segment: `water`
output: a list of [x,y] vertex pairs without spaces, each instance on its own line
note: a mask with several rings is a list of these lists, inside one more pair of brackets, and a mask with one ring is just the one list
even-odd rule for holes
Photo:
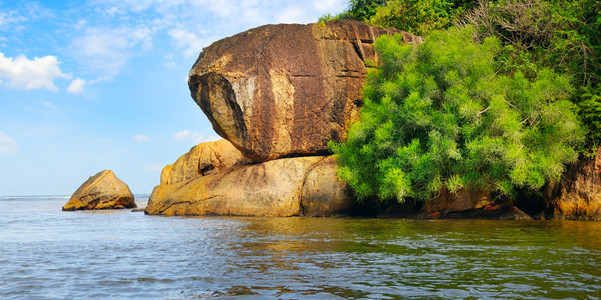
[[[29,198],[1,197],[0,202],[0,299],[128,298],[149,299],[230,298],[328,299],[465,298],[560,298],[601,299],[601,222],[546,221],[404,220],[302,218],[244,218],[210,217],[204,218],[154,217],[127,211],[63,212],[59,209],[66,201],[65,197]],[[138,203],[145,203],[147,198],[141,197]]]

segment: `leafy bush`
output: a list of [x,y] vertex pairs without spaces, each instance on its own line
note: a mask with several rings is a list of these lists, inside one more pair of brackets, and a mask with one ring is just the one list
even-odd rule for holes
[[374,15],[367,21],[374,25],[386,28],[395,28],[407,31],[414,34],[421,35],[426,35],[431,31],[437,29],[445,28],[451,25],[456,16],[463,11],[462,7],[455,7],[455,0],[393,0],[385,2],[386,4],[377,8]]
[[598,86],[601,81],[601,62],[598,57],[601,53],[601,0],[558,0],[554,1],[536,0],[502,0],[493,2],[480,1],[478,6],[460,19],[459,23],[474,25],[477,29],[477,36],[480,40],[490,36],[498,37],[506,46],[502,54],[503,71],[510,73],[517,71],[523,72],[529,77],[536,76],[537,70],[545,67],[570,76],[573,83],[580,87],[572,97],[572,101],[578,105],[579,114],[588,132],[586,144],[581,149],[583,155],[590,157],[601,143],[601,134],[598,133],[601,126],[601,114],[597,112],[600,94]]
[[368,73],[364,105],[361,111],[361,121],[351,125],[346,143],[329,143],[332,150],[339,155],[340,170],[338,175],[350,184],[360,199],[376,197],[381,200],[395,199],[401,202],[408,198],[427,200],[445,186],[451,191],[466,188],[512,193],[516,187],[540,188],[549,178],[557,179],[564,169],[564,164],[575,160],[577,156],[574,146],[583,140],[582,130],[574,112],[575,107],[568,99],[573,89],[568,78],[542,67],[532,79],[519,71],[504,75],[497,73],[499,67],[495,60],[502,48],[498,39],[489,37],[478,43],[472,41],[475,29],[468,27],[463,29],[452,28],[446,31],[435,31],[418,47],[403,44],[400,37],[382,36],[376,40],[376,49],[380,55],[381,67]]
[[366,21],[375,14],[377,8],[385,4],[387,0],[350,0],[349,3],[348,9],[341,13],[336,15],[327,14],[319,18],[318,22],[326,22],[331,20],[344,19],[348,19],[360,21]]

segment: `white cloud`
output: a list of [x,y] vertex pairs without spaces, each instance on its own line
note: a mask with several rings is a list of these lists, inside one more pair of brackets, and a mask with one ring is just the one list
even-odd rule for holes
[[19,23],[25,21],[26,19],[24,16],[18,15],[18,13],[14,11],[1,11],[0,14],[0,26],[10,25],[14,26],[14,23]]
[[345,9],[347,8],[347,0],[314,0],[313,3],[314,6],[317,11],[323,13],[323,14],[328,13],[334,15],[340,13]]
[[217,141],[223,139],[223,138],[217,135],[212,135],[214,136],[211,136],[203,140],[202,142],[212,142]]
[[184,58],[189,58],[193,56],[198,55],[202,50],[202,48],[210,44],[215,39],[202,40],[195,34],[191,32],[181,29],[171,29],[168,33],[175,42],[176,46],[180,48],[184,49]]
[[173,136],[176,141],[189,140],[191,140],[199,144],[203,137],[201,133],[188,130],[183,130],[174,134]]
[[84,33],[73,40],[70,47],[74,58],[78,60],[81,65],[87,66],[90,71],[95,72],[105,79],[111,78],[118,74],[132,56],[134,56],[138,46],[143,50],[149,50],[152,46],[152,36],[153,30],[146,27],[141,27],[136,29],[129,29],[121,28],[117,29],[97,28],[87,28]]
[[193,131],[187,130],[183,130],[174,134],[173,136],[176,141],[180,141],[187,140],[191,141],[197,144],[204,142],[213,141],[220,139],[220,138],[214,139],[217,137],[212,136],[208,138],[204,138],[204,137],[201,133]]
[[163,168],[163,166],[156,164],[152,164],[144,163],[143,166],[144,170],[148,172],[152,172],[154,173],[161,172]]
[[28,60],[26,56],[20,55],[15,58],[6,57],[0,51],[0,77],[10,80],[5,85],[12,88],[25,89],[45,89],[56,92],[58,89],[54,84],[54,80],[58,78],[69,79],[72,75],[63,73],[59,67],[59,62],[55,56],[47,56],[40,58],[35,57],[33,60]]
[[[268,0],[91,0],[95,12],[94,16],[82,15],[75,25],[76,37],[72,39],[70,46],[72,57],[90,73],[104,80],[109,79],[119,74],[124,67],[129,64],[133,57],[150,55],[164,51],[170,53],[179,52],[174,63],[187,62],[199,54],[202,48],[219,39],[253,27],[270,23],[303,23],[314,22],[325,13],[335,14],[345,9],[348,0],[311,0],[307,1],[287,0],[278,1]],[[161,41],[165,35],[171,39],[171,46]],[[174,66],[170,62],[167,67]]]
[[17,150],[17,142],[13,139],[6,135],[4,132],[0,131],[0,154],[3,154],[7,153],[12,154],[16,154]]
[[146,142],[150,141],[150,138],[148,136],[142,135],[134,135],[132,138],[137,142]]
[[307,21],[306,19],[306,15],[304,14],[302,10],[296,7],[291,7],[277,14],[276,19],[275,19],[277,23],[302,23]]
[[38,101],[39,104],[47,108],[53,109],[57,109],[56,108],[51,102],[47,101]]
[[86,84],[86,80],[79,78],[77,78],[73,80],[67,89],[68,92],[74,94],[82,94],[84,91],[84,87]]

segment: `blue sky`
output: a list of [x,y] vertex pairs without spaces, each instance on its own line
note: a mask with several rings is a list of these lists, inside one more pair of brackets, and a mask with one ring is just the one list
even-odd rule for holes
[[191,98],[187,86],[187,75],[202,48],[217,40],[260,25],[279,23],[309,23],[326,13],[337,13],[345,8],[347,0],[268,1],[264,0],[112,0],[66,1],[0,1],[0,195],[26,195],[71,194],[90,176],[103,169],[111,169],[130,186],[133,193],[148,194],[158,182],[162,166],[172,163],[197,143],[218,139],[209,122]]

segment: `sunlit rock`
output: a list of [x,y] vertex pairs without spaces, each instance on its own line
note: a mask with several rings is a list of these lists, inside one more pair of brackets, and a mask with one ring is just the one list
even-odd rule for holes
[[552,182],[546,185],[544,189],[544,200],[549,205],[547,209],[547,217],[555,219],[588,220],[601,220],[601,149],[600,147],[594,160],[580,160],[568,166],[566,171],[559,182]]
[[191,70],[188,82],[192,97],[208,117],[217,133],[228,140],[247,157],[255,161],[264,161],[289,156],[322,154],[328,152],[327,142],[345,140],[348,125],[359,118],[358,110],[362,103],[362,90],[368,66],[377,60],[373,47],[375,38],[384,34],[400,33],[406,43],[418,43],[421,38],[397,30],[377,28],[364,23],[346,20],[339,20],[325,23],[304,25],[296,24],[282,24],[261,26],[218,41],[205,48]]
[[62,211],[86,210],[113,209],[133,208],[137,207],[132,193],[127,185],[122,181],[110,170],[104,170],[91,177],[80,186],[71,197],[69,201],[62,207]]

